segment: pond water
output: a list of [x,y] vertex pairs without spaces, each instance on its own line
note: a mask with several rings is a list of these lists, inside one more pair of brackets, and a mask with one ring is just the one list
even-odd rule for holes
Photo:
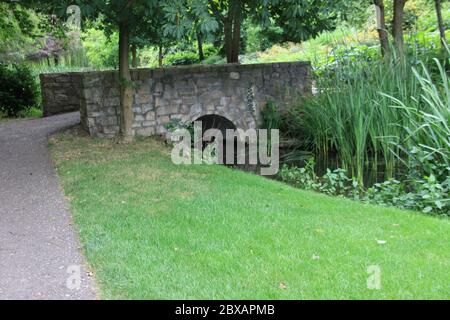
[[[300,168],[305,166],[307,160],[314,157],[315,165],[315,174],[320,177],[324,176],[327,172],[327,169],[334,170],[342,167],[338,158],[335,154],[331,154],[326,157],[316,157],[311,153],[299,151],[296,156],[297,160],[293,160],[291,149],[283,148],[285,149],[280,149],[280,170],[283,165],[295,166]],[[381,183],[389,179],[386,172],[384,163],[375,163],[375,159],[368,163],[363,172],[364,187],[370,187],[377,183]],[[261,165],[252,165],[248,164],[235,165],[229,166],[239,170],[256,174],[260,174]],[[398,168],[394,170],[396,173],[393,178],[400,179],[405,175],[404,168]],[[352,172],[350,168],[347,174],[348,178],[352,178]],[[268,178],[278,179],[278,176],[273,176]]]

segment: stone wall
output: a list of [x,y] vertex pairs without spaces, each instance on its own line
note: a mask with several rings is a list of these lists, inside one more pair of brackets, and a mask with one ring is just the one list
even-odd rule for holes
[[80,111],[81,105],[82,73],[59,73],[57,74],[41,74],[40,79],[43,104],[43,112],[44,116],[49,116],[67,112]]
[[[205,115],[214,114],[224,117],[233,122],[236,127],[244,129],[256,128],[261,119],[261,110],[268,101],[273,101],[278,107],[283,108],[294,101],[299,96],[311,93],[310,64],[304,62],[244,65],[231,64],[227,65],[176,67],[158,69],[137,69],[132,71],[132,78],[134,86],[133,101],[134,120],[133,129],[136,135],[147,136],[166,133],[170,124],[178,122],[189,123]],[[115,136],[119,130],[120,108],[120,92],[117,72],[108,71],[104,72],[93,72],[59,75],[68,78],[61,82],[67,84],[68,90],[74,93],[68,100],[72,105],[77,99],[80,106],[82,125],[92,136],[109,137]],[[53,92],[54,99],[44,99],[56,104],[56,96]],[[63,98],[62,88],[55,88],[61,91],[59,99]],[[50,79],[43,76],[41,82]],[[81,77],[80,83],[73,80]]]

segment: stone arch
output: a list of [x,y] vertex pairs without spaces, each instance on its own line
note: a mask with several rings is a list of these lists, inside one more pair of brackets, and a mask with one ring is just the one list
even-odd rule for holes
[[227,121],[228,121],[233,124],[237,129],[239,124],[235,122],[233,117],[229,114],[225,112],[209,111],[203,111],[203,110],[200,112],[190,113],[188,117],[188,123],[191,123],[198,120],[198,119],[206,117],[211,117],[216,116],[222,118]]
[[251,128],[256,130],[257,126],[255,119],[247,114],[247,111],[243,114],[234,108],[227,108],[231,113],[225,111],[214,110],[216,111],[205,111],[194,113],[189,114],[187,121],[189,123],[193,122],[200,118],[210,116],[216,116],[224,119],[230,122],[234,125],[234,129],[241,129],[246,130]]
[[202,123],[202,131],[204,132],[209,129],[217,129],[219,130],[225,135],[227,129],[234,129],[234,130],[238,128],[232,121],[225,117],[215,114],[206,114],[194,120],[195,121],[201,121]]

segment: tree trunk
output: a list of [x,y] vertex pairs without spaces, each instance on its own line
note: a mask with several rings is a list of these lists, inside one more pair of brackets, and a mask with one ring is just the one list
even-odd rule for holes
[[205,58],[203,48],[203,40],[201,32],[197,31],[197,35],[196,33],[197,38],[198,50],[199,61],[201,62],[205,60]]
[[385,57],[389,57],[390,55],[390,51],[388,33],[386,23],[385,12],[384,1],[382,0],[374,0],[374,5],[376,6],[377,14],[377,31],[378,31],[381,48],[382,55]]
[[234,19],[233,27],[231,55],[231,62],[234,63],[238,63],[239,61],[240,46],[241,42],[240,40],[241,34],[241,14],[242,14],[240,6],[236,6],[236,8],[234,12],[233,21]]
[[233,35],[232,37],[233,31],[233,23],[231,15],[229,15],[224,21],[224,35],[225,49],[225,53],[227,61],[227,63],[232,63],[232,45]]
[[404,14],[404,8],[407,0],[394,0],[394,6],[393,29],[393,34],[395,47],[399,56],[403,56],[404,46],[403,24]]
[[442,15],[441,6],[441,0],[435,0],[435,5],[438,22],[439,29],[441,42],[442,48],[445,49],[446,45],[446,39],[445,28]]
[[240,41],[241,31],[242,5],[242,0],[232,0],[227,15],[223,22],[224,24],[225,50],[226,55],[228,63],[239,63]]
[[137,68],[138,66],[137,53],[137,49],[136,45],[133,44],[131,47],[132,57],[132,66],[133,68]]
[[162,67],[163,65],[163,57],[164,59],[163,50],[163,45],[159,45],[158,52],[158,63],[159,67]]
[[120,127],[121,138],[123,143],[131,143],[133,140],[132,124],[134,115],[133,116],[132,103],[132,95],[131,76],[129,64],[129,29],[127,21],[121,21],[119,24],[119,68],[120,88],[121,86],[120,95],[121,116]]

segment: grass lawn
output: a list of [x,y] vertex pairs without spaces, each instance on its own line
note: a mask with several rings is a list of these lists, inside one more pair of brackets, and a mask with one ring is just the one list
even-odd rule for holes
[[[100,288],[100,297],[108,299],[374,299],[450,298],[450,220],[421,214],[367,205],[295,189],[275,181],[219,166],[174,166],[170,160],[170,149],[152,139],[140,140],[134,145],[121,145],[108,141],[92,139],[68,132],[51,138],[50,147],[72,209],[88,262],[94,272]],[[381,290],[367,289],[368,268],[375,265],[381,269]]]

